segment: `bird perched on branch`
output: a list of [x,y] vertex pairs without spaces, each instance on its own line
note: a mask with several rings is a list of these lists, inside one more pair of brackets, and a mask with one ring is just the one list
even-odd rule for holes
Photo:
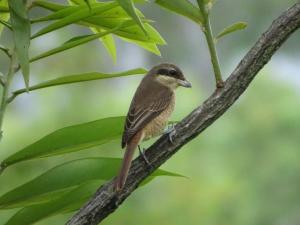
[[186,80],[181,70],[176,65],[164,63],[153,67],[145,76],[138,87],[133,98],[126,118],[122,140],[122,148],[126,147],[124,156],[120,171],[115,181],[115,190],[119,191],[124,187],[135,149],[137,148],[140,142],[162,134],[170,116],[174,109],[175,103],[175,89],[179,86],[190,88],[192,84]]

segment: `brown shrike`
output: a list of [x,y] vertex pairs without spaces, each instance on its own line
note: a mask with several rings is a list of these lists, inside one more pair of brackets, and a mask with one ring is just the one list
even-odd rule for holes
[[170,116],[174,109],[175,103],[175,90],[178,86],[191,87],[191,83],[186,80],[181,70],[176,65],[164,63],[153,67],[142,80],[133,97],[126,119],[122,140],[122,148],[126,147],[125,153],[120,171],[115,181],[115,190],[118,191],[124,187],[135,149],[137,148],[140,142],[162,134]]

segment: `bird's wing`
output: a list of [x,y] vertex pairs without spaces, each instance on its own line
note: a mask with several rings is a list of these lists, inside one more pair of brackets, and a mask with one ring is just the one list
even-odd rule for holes
[[129,109],[126,120],[122,140],[122,147],[123,149],[126,145],[136,133],[142,129],[151,121],[155,118],[168,107],[171,101],[173,94],[174,93],[167,88],[162,88],[154,91],[154,90],[147,92],[147,96],[143,95],[144,96],[140,95],[139,91],[138,89]]

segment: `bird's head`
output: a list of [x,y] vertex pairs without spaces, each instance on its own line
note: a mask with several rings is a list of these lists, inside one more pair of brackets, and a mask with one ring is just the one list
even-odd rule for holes
[[191,82],[187,81],[182,72],[176,65],[165,63],[153,67],[149,73],[149,75],[153,77],[156,81],[165,86],[173,90],[180,86],[188,88],[192,87]]

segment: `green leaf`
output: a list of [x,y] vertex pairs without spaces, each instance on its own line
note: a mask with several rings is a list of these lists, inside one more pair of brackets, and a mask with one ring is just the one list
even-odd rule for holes
[[126,11],[128,15],[132,17],[132,18],[140,27],[145,33],[146,35],[147,33],[147,32],[142,22],[141,21],[140,17],[137,15],[135,7],[132,0],[117,0],[120,6]]
[[[3,0],[1,1],[0,2],[0,24],[1,22],[0,27],[0,35],[1,35],[3,28],[9,24],[7,22],[9,18],[9,13],[7,12],[9,12],[7,0]],[[1,11],[1,9],[5,9],[8,11]],[[6,12],[8,13],[5,13]],[[10,28],[11,30],[11,27]]]
[[9,220],[5,225],[30,225],[54,215],[61,214],[65,212],[75,211],[81,207],[95,192],[102,182],[98,180],[94,181],[90,181],[78,187],[63,195],[59,198],[52,201],[40,204],[29,206],[22,209],[12,216]]
[[89,35],[79,36],[71,39],[60,46],[55,48],[36,56],[29,60],[31,61],[29,62],[33,62],[38,60],[52,55],[66,50],[72,48],[89,42],[105,36],[115,31],[116,30],[120,29],[122,25],[120,25],[110,30],[103,32],[97,33],[93,35]]
[[116,63],[117,57],[117,51],[115,42],[114,38],[112,34],[108,34],[110,35],[107,35],[99,39],[102,41],[102,42],[107,51],[113,60],[115,64]]
[[155,3],[156,3],[162,7],[181,15],[186,17],[199,24],[202,25],[204,20],[203,17],[203,16],[200,12],[199,8],[198,8],[190,2],[187,0],[156,0]]
[[[10,219],[5,225],[29,225],[55,215],[78,210],[88,199],[90,199],[103,182],[104,181],[98,180],[93,180],[85,182],[81,185],[62,195],[58,198],[44,203],[28,206],[20,210],[14,215]],[[159,176],[165,176],[182,177],[181,175],[158,169],[143,182],[139,187],[146,185],[156,177]]]
[[[0,19],[0,35],[2,31],[4,27],[4,26],[11,30],[12,30],[12,28],[11,24],[7,22],[7,21],[9,17],[8,15],[4,20]],[[6,15],[4,14],[5,15],[0,15],[0,17],[4,17]]]
[[247,23],[243,22],[239,22],[235,23],[227,27],[218,34],[215,39],[217,40],[226,35],[236,31],[245,29],[247,27]]
[[209,15],[211,8],[212,8],[215,1],[216,0],[197,0],[198,5],[203,14]]
[[[112,34],[111,34],[104,36],[98,39],[102,42],[107,51],[115,63],[117,58],[117,51],[114,38]],[[99,28],[92,28],[94,27],[90,28],[94,33],[103,32],[103,30]]]
[[[76,211],[86,202],[87,202],[101,185],[104,182],[100,180],[91,180],[77,187],[55,199],[48,202],[34,205],[28,206],[18,211],[5,225],[29,225],[37,222],[52,216],[59,214]],[[159,169],[152,174],[143,181],[139,187],[146,185],[158,176],[184,177],[184,176],[174,173]]]
[[6,167],[21,161],[62,154],[64,153],[73,152],[92,147],[101,145],[109,142],[113,140],[120,139],[123,129],[125,118],[123,117],[110,117],[103,119],[62,128],[51,133],[32,144],[24,148],[10,156],[1,163],[2,167]]
[[94,6],[90,9],[86,6],[78,6],[75,12],[45,27],[32,36],[32,38],[35,38],[42,35],[55,30],[79,21],[85,18],[93,16],[101,13],[113,8],[117,6],[117,3],[113,2],[107,2],[109,3],[105,3]]
[[[116,175],[119,169],[122,159],[114,158],[94,157],[96,158],[85,158],[72,161],[62,164],[51,169],[30,181],[12,190],[0,197],[0,208],[6,209],[11,208],[23,207],[41,203],[45,203],[51,201],[59,201],[59,197],[66,200],[63,195],[71,191],[76,191],[75,188],[89,181],[98,180],[109,180]],[[163,175],[181,177],[183,176],[166,171],[159,170],[152,175],[155,176],[159,176]],[[102,184],[100,181],[98,185]],[[56,193],[60,193],[57,196]]]
[[[81,4],[85,4],[85,0],[69,0],[67,1],[71,4],[76,4],[80,5]],[[95,0],[94,1],[95,3]]]
[[63,9],[67,7],[66,5],[60,4],[55,3],[42,0],[37,0],[33,1],[33,3],[34,6],[39,6],[39,7],[53,11],[55,11]]
[[91,11],[91,5],[90,0],[84,0],[84,1]]
[[[125,27],[123,27],[113,32],[115,34],[122,37],[135,40],[147,42],[151,42],[163,45],[167,43],[165,41],[161,36],[150,24],[144,22],[144,26],[146,30],[148,35],[146,36],[143,31],[142,31],[138,25],[134,25]],[[125,21],[122,19],[110,19],[98,17],[92,17],[85,19],[86,25],[92,27],[98,27],[107,30],[117,26],[121,21]]]
[[[52,4],[50,10],[55,10],[55,12],[46,16],[45,16],[38,18],[32,19],[31,22],[33,23],[47,21],[56,20],[61,19],[70,15],[73,13],[77,12],[80,9],[85,7],[75,6],[62,6],[58,8],[57,6],[52,6]],[[43,8],[45,8],[50,7],[47,5],[48,6]]]
[[[0,5],[0,13],[4,13],[9,12],[9,8],[6,6]],[[6,3],[8,2],[4,0],[3,2]]]
[[26,87],[28,88],[29,84],[29,60],[28,51],[30,43],[30,21],[29,21],[26,9],[26,1],[24,0],[9,0],[9,4],[11,20],[14,36],[14,40],[17,56],[18,59],[20,64],[24,79]]
[[139,41],[125,38],[120,38],[123,40],[130,43],[136,44],[136,45],[145,49],[150,52],[151,52],[159,56],[161,56],[161,53],[159,49],[155,43]]
[[[99,40],[104,46],[109,54],[112,58],[114,62],[116,62],[117,54],[115,43],[113,36],[114,35],[109,34],[101,38],[99,38]],[[84,0],[69,0],[69,2],[72,6],[74,4],[81,5],[79,4],[84,4]],[[100,33],[104,31],[98,28],[92,28],[94,27],[90,28],[92,32],[96,33]],[[118,17],[121,16],[116,13],[113,14]],[[116,10],[114,9],[110,10],[109,9],[110,15],[112,10]],[[94,3],[96,3],[96,0],[91,1]],[[105,14],[104,12],[103,14]]]
[[[89,81],[103,79],[113,78],[125,76],[141,74],[144,74],[148,71],[142,68],[136,68],[138,69],[134,69],[126,71],[115,73],[104,73],[94,72],[81,74],[77,74],[60,77],[55,79],[46,81],[29,87],[30,92],[31,91],[49,87],[67,84],[71,84],[73,83]],[[26,89],[21,89],[14,92],[13,93],[14,96],[16,96],[25,92],[26,92]]]
[[46,202],[61,196],[55,194],[58,193],[69,191],[81,184],[91,180],[108,180],[117,174],[121,160],[116,158],[86,158],[68,162],[55,167],[47,171],[39,176],[28,182],[8,192],[0,197],[0,208],[14,208],[27,206],[39,203]]
[[[128,17],[122,8],[118,6],[101,13],[102,14],[86,18],[77,22],[88,27],[101,28],[108,30],[113,28],[117,26],[122,22],[126,21]],[[143,41],[154,42],[158,44],[164,44],[166,43],[156,30],[149,24],[145,24],[145,29],[147,30],[148,36],[145,35],[138,26],[134,23],[129,27],[124,27],[118,31],[114,31],[115,34],[126,38]],[[66,9],[69,7],[83,7],[81,6],[62,6],[55,4],[49,4],[45,5],[43,2],[37,1],[37,4],[41,5],[45,8],[56,12],[44,18],[40,18],[36,20],[62,19],[68,12],[62,10],[73,10],[75,9]],[[140,17],[143,17],[142,13],[139,11],[137,11]],[[61,10],[61,12],[58,11]]]
[[[81,21],[77,21],[77,23],[88,27],[98,29],[105,30],[109,30],[114,28],[124,21],[128,20],[128,16],[124,10],[119,6],[118,6],[105,11],[98,15],[82,19]],[[163,45],[167,43],[165,41],[161,36],[150,24],[145,23],[144,26],[147,32],[148,36],[145,35],[145,34],[133,20],[132,26],[128,27],[124,27],[118,30],[115,30],[113,33],[121,37],[134,40],[145,42],[149,42]],[[62,19],[68,12],[68,10],[75,10],[73,9],[68,9],[68,7],[79,7],[77,6],[63,6],[55,4],[46,4],[42,1],[36,1],[38,5],[49,10],[54,11],[54,13],[47,16],[43,18],[39,18],[33,21],[40,21],[52,19]],[[137,12],[140,18],[143,18],[143,14],[137,10]],[[61,12],[58,11],[61,10]]]
[[[72,4],[71,6],[59,5],[48,5],[50,4],[45,5],[44,2],[38,2],[37,4],[44,8],[55,12],[49,15],[34,19],[30,20],[33,22],[40,22],[45,21],[56,20],[61,19],[79,10],[81,6],[76,5]],[[129,19],[130,18],[126,12],[119,6],[115,6],[117,7],[113,7],[113,8],[101,13],[102,14],[98,15],[97,14],[98,18],[102,17],[107,18],[125,18]],[[98,2],[97,3],[93,3],[93,7],[107,4],[108,3]],[[137,10],[138,15],[143,18],[144,18],[143,14],[139,11]]]

